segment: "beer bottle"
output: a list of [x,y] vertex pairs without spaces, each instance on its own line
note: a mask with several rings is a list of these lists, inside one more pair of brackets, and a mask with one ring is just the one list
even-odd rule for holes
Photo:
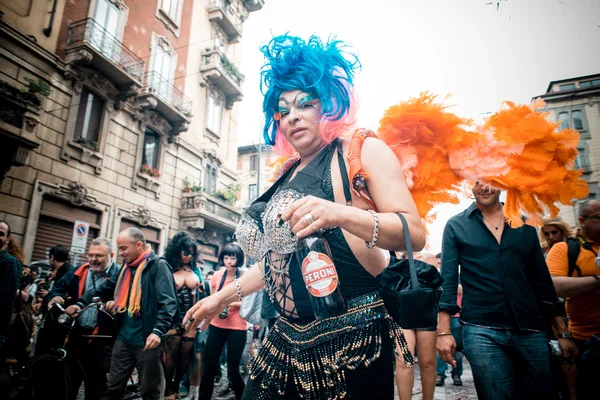
[[347,306],[340,290],[338,274],[332,259],[331,251],[327,242],[323,237],[315,234],[299,241],[295,255],[301,267],[302,273],[311,302],[314,314],[317,319],[322,319],[343,314],[347,311]]

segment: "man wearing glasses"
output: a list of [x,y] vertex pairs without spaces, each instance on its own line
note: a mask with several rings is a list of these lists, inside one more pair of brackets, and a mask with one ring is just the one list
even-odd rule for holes
[[[104,303],[114,299],[114,291],[120,270],[113,260],[114,256],[111,243],[108,239],[100,237],[92,240],[87,255],[88,262],[73,270],[57,281],[48,295],[49,299],[48,308],[56,302],[66,307],[66,312],[72,316],[76,315],[80,310],[91,302],[93,297],[99,297]],[[113,340],[95,338],[91,340],[89,336],[104,332],[99,332],[102,325],[102,313],[98,313],[96,308],[92,307],[77,316],[77,329],[71,336],[69,344],[69,358],[68,363],[71,381],[71,392],[75,397],[83,380],[85,383],[85,400],[92,400],[99,399],[101,393],[106,390],[106,375],[110,362],[110,354]]]
[[579,251],[574,268],[569,266],[569,250],[566,242],[558,243],[551,248],[546,261],[558,295],[567,299],[566,306],[569,317],[569,331],[578,347],[580,356],[571,373],[577,380],[576,398],[580,399],[595,398],[594,392],[597,385],[596,380],[600,373],[600,304],[600,267],[598,263],[598,251],[600,247],[600,200],[592,199],[580,203],[578,220],[582,231],[577,238],[579,242]]

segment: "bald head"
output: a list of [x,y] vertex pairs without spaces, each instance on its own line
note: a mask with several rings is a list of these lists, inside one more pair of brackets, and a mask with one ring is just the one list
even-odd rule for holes
[[579,216],[578,220],[583,234],[589,241],[600,243],[600,199],[591,199],[580,203],[579,210]]
[[579,216],[588,216],[592,214],[593,214],[593,210],[597,208],[600,204],[600,199],[589,199],[584,201],[579,204]]
[[146,245],[145,237],[142,231],[137,228],[132,227],[124,230],[117,235],[117,245],[119,254],[127,264],[134,261],[145,251]]
[[146,242],[145,236],[144,236],[143,232],[139,229],[134,227],[130,227],[121,232],[121,234],[124,234],[129,237],[137,241],[140,241],[145,244]]

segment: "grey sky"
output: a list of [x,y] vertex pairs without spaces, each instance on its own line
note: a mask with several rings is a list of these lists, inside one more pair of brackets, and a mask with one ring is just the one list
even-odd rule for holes
[[[478,0],[372,0],[368,2],[356,0],[266,0],[263,10],[252,14],[244,26],[241,70],[245,73],[244,100],[240,105],[238,140],[240,145],[257,142],[262,132],[261,97],[259,89],[259,73],[263,60],[258,48],[272,36],[287,32],[306,38],[313,32],[324,38],[331,34],[353,46],[358,52],[363,68],[357,77],[356,84],[361,103],[359,117],[361,126],[376,129],[383,111],[391,105],[427,90],[443,98],[448,93],[452,95],[447,104],[455,104],[451,111],[461,116],[480,120],[487,113],[496,111],[504,100],[527,102],[534,96],[544,93],[550,81],[600,72],[600,0],[502,0],[496,12],[496,1]],[[457,207],[441,207],[437,223],[430,227],[430,243],[433,251],[440,250],[441,230],[447,218],[465,207],[466,202]]]

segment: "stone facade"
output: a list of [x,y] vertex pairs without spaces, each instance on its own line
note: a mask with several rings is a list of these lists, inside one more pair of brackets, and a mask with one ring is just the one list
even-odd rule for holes
[[[189,229],[195,234],[208,264],[213,266],[220,247],[231,239],[240,212],[213,192],[237,181],[234,169],[236,154],[228,150],[236,139],[235,100],[222,109],[221,119],[227,122],[227,136],[208,143],[195,139],[204,136],[206,100],[214,85],[198,86],[199,72],[201,59],[193,41],[210,40],[194,30],[196,26],[211,26],[208,1],[179,0],[164,3],[175,4],[171,10],[163,10],[163,0],[143,2],[118,0],[58,1],[53,30],[47,38],[38,23],[48,11],[43,0],[32,0],[29,14],[15,12],[0,2],[0,34],[0,96],[11,111],[0,117],[0,137],[3,143],[0,164],[4,171],[0,187],[0,219],[9,222],[15,237],[23,246],[27,263],[43,254],[42,242],[56,231],[57,238],[67,233],[69,224],[82,219],[90,223],[90,232],[114,239],[123,226],[138,226],[155,239],[149,240],[160,254],[170,238],[180,229]],[[117,15],[118,23],[110,34],[106,34],[106,22],[96,20],[101,6]],[[205,185],[207,177],[217,179],[212,188],[188,195],[186,180]],[[18,93],[32,90],[32,81],[47,85],[51,94],[33,93],[37,100]],[[170,77],[162,78],[159,62],[172,62]],[[246,2],[237,0],[236,7],[247,15]],[[230,51],[239,54],[240,34]],[[216,169],[207,174],[207,164]],[[91,132],[93,136],[87,137],[81,132]],[[149,169],[142,164],[153,161]]]
[[[578,145],[579,154],[577,158],[575,168],[582,169],[584,178],[588,183],[590,191],[589,198],[600,198],[600,74],[571,78],[550,82],[546,93],[539,96],[547,103],[543,111],[549,111],[548,118],[552,121],[561,123],[560,128],[570,128],[578,130],[580,134],[580,141]],[[560,216],[574,227],[578,225],[576,207],[560,205]],[[577,205],[578,200],[573,200],[574,205]]]

